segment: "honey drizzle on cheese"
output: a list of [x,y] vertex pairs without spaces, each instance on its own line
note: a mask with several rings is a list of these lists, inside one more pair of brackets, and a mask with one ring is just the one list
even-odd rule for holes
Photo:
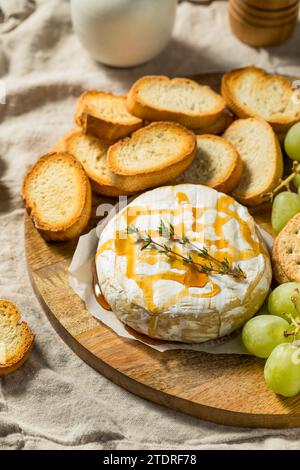
[[94,262],[92,267],[93,287],[94,294],[97,301],[101,306],[104,310],[110,311],[112,310],[109,304],[106,300],[102,292],[101,288],[99,284],[96,268],[96,263]]
[[[134,280],[143,293],[145,306],[153,316],[148,326],[150,337],[155,332],[156,316],[159,312],[169,308],[185,297],[206,298],[213,297],[219,293],[221,289],[217,283],[211,279],[209,275],[200,272],[192,265],[185,265],[182,260],[161,254],[154,249],[149,249],[141,251],[135,235],[124,235],[124,231],[116,231],[115,239],[106,241],[97,251],[96,257],[108,249],[115,252],[117,256],[126,257],[126,275],[128,279]],[[189,237],[191,242],[197,241],[202,243],[214,257],[221,261],[226,257],[230,264],[255,257],[262,253],[263,249],[259,241],[253,240],[250,228],[247,223],[240,218],[235,210],[231,208],[234,203],[233,199],[225,195],[218,196],[216,210],[216,217],[212,224],[205,224],[205,227],[213,226],[218,240],[205,239],[204,225],[198,220],[208,208],[202,207],[198,208],[192,207],[186,194],[178,191],[177,198],[179,205],[177,209],[148,209],[144,207],[137,207],[129,206],[123,213],[128,226],[132,226],[138,216],[157,214],[163,219],[164,215],[173,216],[180,215],[185,211],[191,211],[193,219],[192,231],[197,233],[196,237]],[[155,283],[160,280],[173,281],[179,283],[182,287],[180,291],[169,298],[167,304],[156,307],[154,300]],[[249,249],[240,250],[226,240],[223,234],[223,226],[233,218],[238,222],[240,232],[245,242],[249,245]],[[163,258],[163,262],[169,263],[170,269],[160,273],[143,275],[136,273],[136,265],[140,262],[151,265],[158,263]],[[203,293],[191,293],[189,288],[202,288],[210,283],[211,289]],[[185,235],[182,231],[184,222],[174,226],[175,233],[181,236]],[[192,259],[206,265],[206,260],[199,258],[196,253],[191,252]],[[175,242],[172,245],[172,250],[182,253],[179,244]],[[151,230],[147,232],[153,237],[159,237],[158,230]],[[182,271],[176,273],[174,269]]]

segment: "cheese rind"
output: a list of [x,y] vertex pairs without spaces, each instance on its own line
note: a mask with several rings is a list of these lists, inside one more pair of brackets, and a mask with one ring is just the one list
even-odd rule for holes
[[[120,320],[137,331],[154,338],[191,343],[197,343],[217,338],[229,334],[241,326],[256,313],[264,301],[270,286],[272,274],[269,257],[265,246],[258,233],[253,219],[246,208],[239,204],[231,197],[204,186],[198,185],[181,184],[183,185],[162,187],[145,193],[137,198],[110,221],[104,229],[100,237],[96,259],[97,274],[103,295]],[[221,261],[227,258],[232,266],[239,264],[246,274],[246,279],[239,280],[230,275],[212,274],[200,274],[180,261],[179,257],[171,258],[150,248],[143,250],[135,235],[127,235],[126,230],[128,226],[136,227],[144,234],[150,233],[154,240],[164,244],[166,240],[159,235],[157,229],[161,220],[174,225],[177,236],[187,235],[193,244],[199,248],[206,247],[210,254]],[[181,245],[178,241],[167,240],[168,245],[182,255],[187,255],[193,247]],[[207,264],[194,251],[193,256],[194,261]]]

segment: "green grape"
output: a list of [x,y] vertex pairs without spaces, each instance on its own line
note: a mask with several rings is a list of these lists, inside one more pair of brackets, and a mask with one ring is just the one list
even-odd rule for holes
[[277,195],[274,199],[272,210],[271,221],[273,229],[277,235],[292,217],[300,211],[300,198],[298,194],[292,192],[284,191]]
[[[289,321],[287,314],[296,319],[299,315],[294,303],[291,299],[292,297],[295,298],[299,297],[299,303],[300,301],[300,283],[292,282],[288,282],[283,284],[282,284],[274,289],[269,296],[268,301],[268,308],[271,315],[279,316]],[[299,290],[299,294],[297,296],[297,289]]]
[[289,323],[284,319],[277,316],[269,315],[259,315],[249,320],[245,325],[242,331],[242,337],[244,345],[249,352],[258,357],[265,358],[269,357],[269,356],[275,347],[280,344],[291,340],[291,337],[287,337],[283,334],[290,329]]
[[273,350],[265,364],[264,375],[266,382],[270,389],[276,393],[288,397],[296,396],[300,390],[300,347],[294,343],[285,343],[279,345]]
[[[293,181],[293,183],[295,187],[296,188],[298,189],[298,193],[299,195],[300,179],[300,173],[298,173],[294,176]],[[299,168],[299,165],[298,166]]]
[[300,161],[300,122],[292,126],[289,130],[286,136],[284,144],[287,155],[293,160],[295,160]]

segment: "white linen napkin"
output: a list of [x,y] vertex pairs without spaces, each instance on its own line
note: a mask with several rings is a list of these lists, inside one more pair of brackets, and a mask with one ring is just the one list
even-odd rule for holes
[[36,3],[35,0],[0,0],[0,33],[7,33],[15,28],[23,21],[32,14],[36,7]]

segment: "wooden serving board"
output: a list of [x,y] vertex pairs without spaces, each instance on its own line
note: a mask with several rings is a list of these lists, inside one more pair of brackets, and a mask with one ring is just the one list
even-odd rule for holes
[[[277,396],[267,388],[263,376],[264,361],[250,356],[230,355],[215,355],[191,351],[175,350],[161,353],[139,342],[121,338],[89,314],[80,298],[74,293],[68,283],[68,268],[78,240],[59,244],[47,244],[34,227],[29,217],[25,215],[25,245],[28,268],[34,290],[50,321],[59,334],[78,356],[109,379],[133,393],[149,400],[200,418],[222,424],[250,427],[262,427],[275,428],[300,426],[300,395],[294,398],[285,399]],[[212,74],[198,77],[218,90],[220,82],[220,74]],[[269,214],[265,211],[255,215],[258,222],[268,229]],[[95,198],[94,208],[105,199]],[[92,217],[90,227],[96,223],[96,219]]]

